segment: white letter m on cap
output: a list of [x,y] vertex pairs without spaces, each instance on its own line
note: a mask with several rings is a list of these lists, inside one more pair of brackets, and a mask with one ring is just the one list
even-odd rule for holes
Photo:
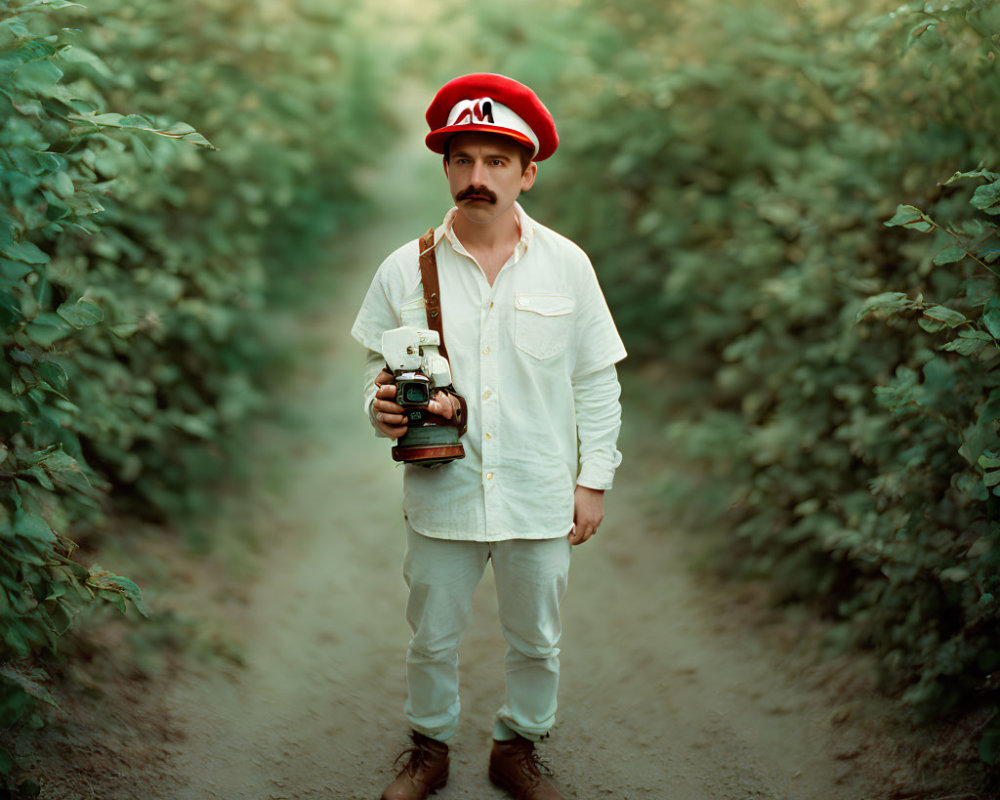
[[460,105],[458,114],[455,120],[451,124],[457,125],[462,124],[471,124],[487,122],[490,124],[495,124],[492,111],[492,101],[488,97],[473,101],[466,101],[464,107]]

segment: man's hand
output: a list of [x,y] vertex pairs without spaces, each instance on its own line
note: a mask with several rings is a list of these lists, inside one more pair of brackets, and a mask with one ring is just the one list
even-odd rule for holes
[[[395,379],[391,372],[384,369],[373,379],[378,388],[373,403],[374,422],[377,428],[389,438],[398,439],[407,433],[407,419],[403,408],[395,402],[396,392]],[[427,406],[428,411],[450,420],[456,412],[457,400],[440,391],[430,401]]]
[[571,545],[581,544],[595,534],[604,516],[604,491],[592,489],[578,485],[575,490],[574,497],[574,526],[568,535]]
[[392,373],[384,368],[374,379],[377,388],[373,406],[374,423],[378,430],[388,437],[397,440],[407,432],[407,426],[403,408],[395,402],[396,392],[395,378]]
[[436,414],[446,419],[452,419],[455,415],[459,406],[458,400],[454,397],[442,391],[438,391],[428,404],[428,409],[431,413]]

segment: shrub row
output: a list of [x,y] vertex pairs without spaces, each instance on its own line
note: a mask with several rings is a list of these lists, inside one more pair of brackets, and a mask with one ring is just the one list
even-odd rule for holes
[[[504,32],[498,64],[533,84],[553,108],[561,125],[562,149],[527,201],[590,253],[635,361],[658,362],[673,398],[667,442],[678,456],[703,460],[711,476],[693,492],[705,509],[726,509],[711,524],[727,531],[718,555],[730,570],[771,577],[778,599],[811,601],[857,644],[877,651],[886,688],[922,719],[997,702],[1000,630],[999,438],[1000,246],[996,238],[1000,199],[1000,84],[997,66],[1000,4],[993,0],[906,3],[885,14],[863,3],[717,3],[711,13],[679,4],[582,4],[583,14],[557,10],[544,29],[565,34],[563,43],[514,19],[484,14],[482,27]],[[1000,716],[980,737],[980,755],[989,762],[1000,756]]]
[[[94,0],[85,8],[64,0],[0,1],[0,345],[0,728],[39,721],[37,700],[48,700],[39,666],[55,658],[58,642],[78,611],[96,597],[142,609],[139,591],[128,579],[73,561],[74,540],[106,527],[110,510],[166,515],[199,508],[205,486],[220,476],[239,451],[241,425],[262,406],[262,386],[276,356],[268,335],[268,303],[275,295],[294,296],[326,241],[357,215],[358,199],[350,173],[385,131],[377,72],[383,67],[366,51],[350,17],[334,3],[303,3],[295,15],[283,3],[250,7],[235,0],[151,0],[140,5]],[[14,770],[11,754],[0,748],[0,782]]]

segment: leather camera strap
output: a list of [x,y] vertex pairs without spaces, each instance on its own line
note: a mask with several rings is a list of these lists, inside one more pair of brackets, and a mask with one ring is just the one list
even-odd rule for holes
[[[448,360],[443,330],[440,293],[434,238],[435,232],[431,227],[419,240],[419,264],[423,288],[427,321],[430,328],[439,334],[439,353]],[[467,428],[467,402],[450,386],[447,392],[457,399],[460,405],[455,418],[455,423],[459,430],[459,435],[464,435]]]
[[440,342],[439,351],[442,356],[448,357],[444,338],[441,312],[439,283],[434,238],[434,228],[430,228],[420,240],[420,250],[419,263],[422,281],[428,326],[439,334]]

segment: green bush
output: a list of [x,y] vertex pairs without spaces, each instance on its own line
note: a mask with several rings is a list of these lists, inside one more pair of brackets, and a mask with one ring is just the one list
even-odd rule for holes
[[[233,0],[185,0],[128,5],[102,0],[82,6],[62,0],[0,1],[0,184],[4,190],[0,234],[0,725],[39,724],[44,667],[79,609],[98,597],[145,612],[137,586],[128,579],[73,561],[74,540],[108,528],[108,511],[160,516],[203,509],[209,487],[238,457],[244,424],[264,406],[265,381],[282,355],[269,337],[268,314],[275,299],[295,297],[329,239],[360,213],[360,198],[351,181],[352,170],[386,140],[379,62],[369,54],[345,11],[323,2],[255,10]],[[0,777],[13,774],[12,759],[0,748]]]

